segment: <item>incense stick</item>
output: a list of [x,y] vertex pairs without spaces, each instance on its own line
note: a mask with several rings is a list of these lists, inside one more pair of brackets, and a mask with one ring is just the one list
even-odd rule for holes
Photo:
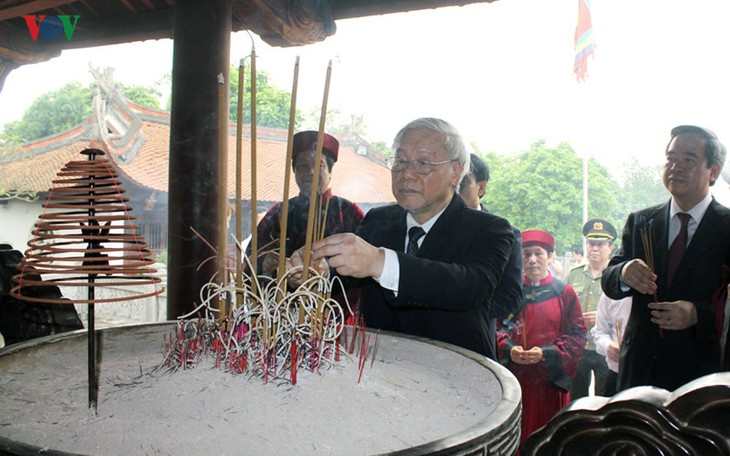
[[[235,206],[236,240],[243,239],[242,216],[242,157],[243,105],[244,101],[243,94],[245,90],[244,83],[244,58],[239,61],[237,105],[236,149],[236,199]],[[240,248],[236,250],[236,285],[240,290],[243,286],[243,256],[245,253]],[[242,298],[242,293],[238,292],[237,295],[239,302]]]
[[[286,248],[286,244],[288,225],[289,189],[293,152],[293,139],[295,124],[296,106],[296,102],[298,86],[299,62],[299,57],[297,56],[295,61],[292,92],[291,99],[287,148],[287,152],[285,169],[284,188],[281,213],[280,225],[279,258],[277,272],[277,281],[281,280],[285,272],[285,260],[287,255]],[[283,289],[287,288],[284,285]]]
[[309,276],[309,266],[311,259],[311,248],[313,233],[314,214],[319,183],[319,178],[322,154],[323,139],[327,108],[327,104],[331,75],[332,63],[330,60],[327,70],[320,120],[314,163],[314,170],[312,186],[310,193],[310,203],[307,223],[306,240],[305,245],[302,281],[306,281]]
[[[252,277],[257,275],[258,254],[257,235],[257,159],[257,130],[256,107],[256,93],[257,89],[256,78],[256,58],[255,49],[252,44],[251,59],[251,120],[251,134],[251,214],[251,256],[253,260],[251,263],[252,271]],[[254,281],[253,286],[256,286]]]
[[[228,122],[229,105],[228,100],[228,84],[224,73],[219,73],[218,78],[218,146],[220,149],[220,155],[227,158],[220,161],[219,171],[224,180],[227,175],[226,164],[227,164]],[[226,271],[226,255],[217,258],[218,268],[221,283],[226,285],[228,278]],[[219,302],[220,318],[223,322],[227,321],[229,309],[227,303],[226,295],[221,295]],[[226,210],[228,206],[227,201],[227,193],[224,189],[218,196],[220,207]],[[226,252],[227,236],[221,236],[220,240],[219,251]]]

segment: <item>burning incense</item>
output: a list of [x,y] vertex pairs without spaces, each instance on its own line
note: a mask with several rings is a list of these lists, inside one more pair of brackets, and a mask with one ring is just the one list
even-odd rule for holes
[[521,340],[522,346],[524,350],[527,350],[527,335],[526,326],[524,322],[525,321],[520,320],[518,323],[518,328],[521,336]]
[[284,184],[284,195],[283,193],[280,227],[279,254],[279,259],[277,273],[277,280],[281,280],[285,272],[285,260],[287,255],[286,248],[286,243],[288,223],[289,189],[291,170],[291,166],[293,151],[293,139],[295,123],[296,105],[296,101],[298,85],[299,63],[298,55],[295,60],[293,83],[290,110],[288,136]]
[[[218,78],[218,139],[219,147],[223,156],[227,158],[228,122],[229,117],[228,114],[228,85],[225,77],[223,73],[219,73]],[[229,309],[226,295],[222,295],[219,301],[220,317],[222,321],[227,321]],[[226,266],[225,255],[218,259],[219,276],[222,284],[226,284],[228,279],[226,271]],[[219,207],[223,208],[227,208],[227,191],[219,192]],[[219,251],[225,252],[226,248],[227,238],[223,235],[220,242]],[[220,176],[227,176],[227,171],[225,167],[227,160],[221,160]]]
[[620,350],[621,345],[622,337],[621,321],[617,321],[615,325],[615,328],[617,340],[617,344]]
[[324,213],[321,220],[321,229],[319,233],[318,239],[323,239],[325,236],[326,226],[328,214],[328,209],[332,198],[326,197],[324,212]]
[[654,265],[653,248],[652,237],[650,229],[650,224],[640,226],[640,233],[642,244],[645,254],[646,258],[646,262],[648,266],[653,273],[655,270]]
[[[240,240],[243,239],[242,230],[242,143],[244,90],[244,60],[241,59],[239,65],[238,79],[237,114],[236,145],[236,198],[235,205],[236,239]],[[236,285],[240,290],[243,286],[243,276],[242,272],[243,264],[243,253],[240,249],[236,249]],[[241,298],[240,291],[237,295]]]
[[[256,58],[255,49],[252,44],[251,59],[251,120],[251,181],[251,257],[252,277],[257,275],[258,252],[257,239],[257,177],[257,137],[256,114]],[[254,287],[256,286],[254,281]]]
[[308,216],[304,257],[303,281],[307,280],[309,276],[309,266],[311,259],[311,246],[313,239],[313,234],[314,212],[316,208],[316,204],[319,184],[320,169],[322,157],[323,138],[324,134],[329,89],[331,76],[332,64],[330,60],[327,70],[320,120],[314,163],[313,181],[310,193],[310,203]]
[[[655,269],[653,251],[653,245],[651,229],[652,225],[652,220],[648,220],[643,217],[637,217],[637,224],[639,228],[642,244],[645,255],[645,260],[647,265],[652,272],[655,273]],[[658,302],[657,289],[654,292],[654,303]],[[659,326],[659,331],[660,337],[663,337],[663,329]]]

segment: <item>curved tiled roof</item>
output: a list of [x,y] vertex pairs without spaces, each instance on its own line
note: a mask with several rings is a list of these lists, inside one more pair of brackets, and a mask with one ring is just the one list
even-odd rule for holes
[[[0,190],[13,190],[17,192],[44,192],[52,187],[52,181],[60,169],[69,161],[79,159],[79,151],[89,147],[105,148],[128,178],[143,187],[167,193],[169,181],[169,113],[148,109],[126,102],[134,116],[141,120],[139,128],[124,135],[124,147],[115,147],[120,141],[106,141],[106,147],[93,146],[99,143],[99,135],[94,133],[96,120],[93,116],[84,123],[64,133],[25,144],[18,150],[0,155]],[[395,201],[390,188],[390,174],[382,161],[358,154],[353,146],[341,141],[339,158],[333,170],[331,185],[334,193],[355,202],[365,204],[381,204]],[[257,129],[257,201],[282,201],[286,162],[287,132],[281,130]],[[250,181],[251,145],[248,127],[244,127],[242,143],[242,200],[249,200],[251,195]],[[235,126],[231,126],[228,143],[228,197],[234,200],[236,193],[236,137]],[[295,196],[298,192],[292,173],[289,196]]]

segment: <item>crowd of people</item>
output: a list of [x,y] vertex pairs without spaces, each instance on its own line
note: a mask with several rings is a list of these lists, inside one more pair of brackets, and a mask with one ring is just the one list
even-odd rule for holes
[[[552,270],[556,240],[550,232],[533,227],[520,231],[503,218],[489,212],[484,205],[490,171],[482,159],[468,151],[455,127],[439,118],[419,118],[404,126],[394,138],[393,155],[387,160],[396,204],[371,209],[362,217],[356,206],[340,205],[338,221],[347,218],[347,226],[327,225],[326,236],[312,243],[310,256],[312,264],[339,275],[348,290],[359,290],[358,309],[367,326],[430,338],[463,347],[502,363],[514,373],[522,388],[522,442],[570,401],[588,395],[592,383],[595,394],[608,396],[634,386],[651,385],[671,391],[694,379],[729,368],[725,305],[730,277],[730,210],[715,201],[708,190],[719,177],[727,151],[712,131],[691,125],[673,128],[666,148],[663,181],[672,196],[667,203],[630,214],[620,237],[611,222],[599,218],[588,220],[583,227],[584,249],[575,249],[575,265],[560,278]],[[301,272],[305,256],[299,239],[303,225],[291,225],[287,234],[287,268]],[[311,174],[312,141],[295,144],[294,172]],[[274,208],[261,223],[261,243],[274,238],[279,214]],[[305,191],[291,205],[307,206]],[[325,182],[333,162],[319,169]],[[332,140],[328,155],[338,157]],[[291,283],[295,286],[300,275],[294,272]],[[332,198],[326,185],[319,192]],[[311,166],[298,168],[302,160]]]

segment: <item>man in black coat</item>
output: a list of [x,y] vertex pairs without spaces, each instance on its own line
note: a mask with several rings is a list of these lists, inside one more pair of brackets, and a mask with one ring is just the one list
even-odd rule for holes
[[720,370],[719,345],[712,296],[722,285],[722,266],[728,262],[730,249],[730,211],[713,199],[709,190],[720,174],[726,155],[725,148],[713,133],[703,128],[685,125],[673,128],[667,149],[662,181],[673,197],[669,202],[631,214],[623,231],[621,247],[602,276],[603,292],[614,300],[633,295],[633,305],[621,345],[618,390],[642,385],[653,385],[671,391],[694,379]]
[[[469,169],[469,155],[458,132],[448,123],[440,119],[420,118],[406,125],[396,136],[393,147],[396,154],[388,162],[392,175],[392,189],[398,204],[370,209],[356,234],[343,233],[328,237],[312,245],[312,262],[326,257],[330,268],[334,268],[340,275],[353,277],[362,291],[360,309],[367,327],[395,331],[446,342],[492,357],[495,334],[489,328],[489,311],[495,289],[500,282],[514,239],[511,227],[507,221],[494,215],[469,209],[457,192],[460,181]],[[301,265],[301,250],[291,257],[293,265]],[[415,227],[419,227],[426,235],[408,234]]]
[[[493,296],[493,302],[490,308],[489,317],[490,332],[496,332],[496,323],[511,319],[520,313],[525,304],[525,300],[522,286],[523,276],[522,249],[521,234],[519,230],[513,226],[513,234],[515,238],[503,276]],[[489,213],[488,209],[481,203],[481,198],[485,195],[489,180],[489,168],[484,160],[472,152],[470,158],[470,171],[462,180],[459,188],[459,192],[468,207]],[[490,350],[496,354],[496,339]],[[495,357],[495,361],[499,360]]]

